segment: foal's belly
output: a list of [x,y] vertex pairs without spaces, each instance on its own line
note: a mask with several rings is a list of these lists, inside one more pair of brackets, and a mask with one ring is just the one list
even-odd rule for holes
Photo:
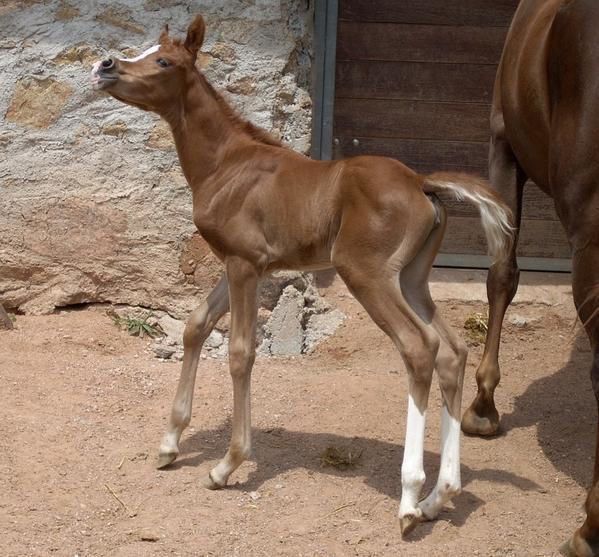
[[285,270],[306,271],[304,272],[316,271],[331,268],[332,266],[330,254],[330,249],[324,247],[317,249],[308,247],[295,252],[273,255],[271,260],[268,265],[267,271]]

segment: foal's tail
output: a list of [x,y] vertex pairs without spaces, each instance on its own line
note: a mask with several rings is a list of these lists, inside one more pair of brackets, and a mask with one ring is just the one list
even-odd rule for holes
[[425,193],[441,193],[446,192],[451,193],[456,200],[461,201],[467,200],[476,206],[479,211],[488,246],[488,250],[494,262],[507,259],[514,240],[514,229],[512,225],[512,213],[508,207],[490,187],[487,181],[479,177],[461,173],[437,172],[424,177],[423,189]]

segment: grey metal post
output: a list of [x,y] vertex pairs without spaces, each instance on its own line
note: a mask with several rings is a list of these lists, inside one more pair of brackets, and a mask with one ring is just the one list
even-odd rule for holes
[[312,128],[312,146],[311,153],[313,158],[327,160],[332,158],[333,152],[333,121],[334,109],[336,49],[338,10],[338,0],[316,0],[315,7],[314,50],[314,62],[313,77],[314,89]]

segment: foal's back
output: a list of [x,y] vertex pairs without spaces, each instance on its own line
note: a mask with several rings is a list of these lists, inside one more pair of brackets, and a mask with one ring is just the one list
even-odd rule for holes
[[331,252],[343,221],[351,218],[357,225],[361,221],[370,227],[387,229],[394,242],[400,242],[411,210],[433,215],[434,209],[422,191],[423,177],[396,160],[384,157],[362,156],[339,161],[314,161],[289,150],[260,144],[248,144],[241,147],[233,160],[228,161],[215,175],[211,186],[202,190],[194,201],[196,223],[202,234],[226,254],[229,250],[227,244],[234,242],[237,250],[245,243],[248,250],[260,250],[268,260],[268,270],[297,269],[310,270],[329,267],[331,263]]

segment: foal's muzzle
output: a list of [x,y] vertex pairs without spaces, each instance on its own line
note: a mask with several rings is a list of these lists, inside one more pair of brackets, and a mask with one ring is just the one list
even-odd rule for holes
[[105,60],[96,62],[93,66],[91,72],[91,83],[95,89],[103,89],[113,84],[119,79],[116,71],[116,62],[112,57]]

